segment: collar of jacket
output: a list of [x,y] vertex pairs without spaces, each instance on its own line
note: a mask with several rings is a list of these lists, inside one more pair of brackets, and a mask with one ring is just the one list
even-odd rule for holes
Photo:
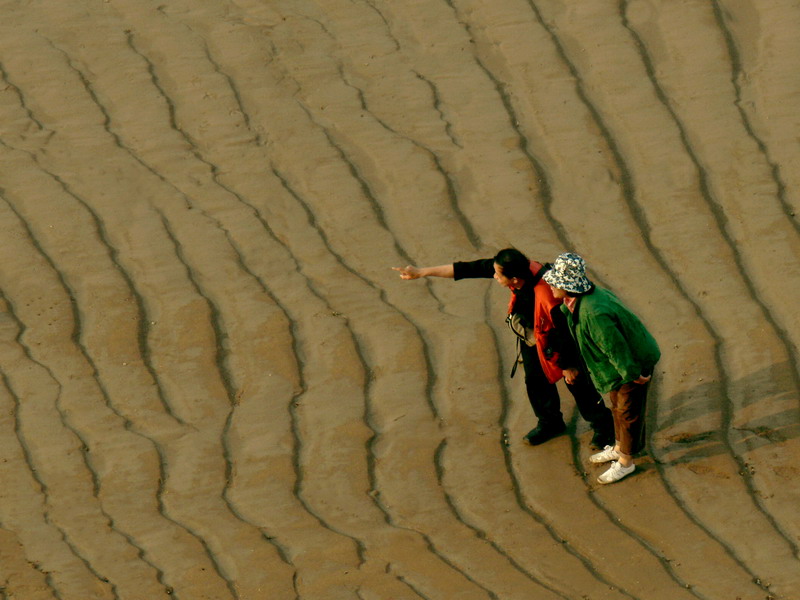
[[[534,295],[534,289],[541,281],[541,279],[544,274],[551,266],[547,263],[543,264],[535,261],[530,261],[530,268],[532,275],[530,280],[526,281],[522,289],[529,288]],[[517,298],[517,290],[512,290],[508,308],[508,314],[511,314],[515,305]]]

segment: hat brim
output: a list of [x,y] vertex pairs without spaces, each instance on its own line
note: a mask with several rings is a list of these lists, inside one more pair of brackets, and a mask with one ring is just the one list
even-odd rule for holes
[[591,281],[584,276],[572,277],[566,277],[552,269],[542,276],[546,283],[555,288],[567,291],[567,292],[580,294],[590,290],[592,286]]

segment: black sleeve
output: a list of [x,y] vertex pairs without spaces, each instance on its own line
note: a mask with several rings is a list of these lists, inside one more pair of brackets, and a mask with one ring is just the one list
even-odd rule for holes
[[494,266],[494,261],[491,259],[482,259],[474,261],[464,262],[457,262],[453,263],[454,271],[454,280],[473,278],[491,278],[495,275]]

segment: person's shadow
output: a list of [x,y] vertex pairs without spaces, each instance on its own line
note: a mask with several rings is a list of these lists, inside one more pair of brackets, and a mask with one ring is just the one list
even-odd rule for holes
[[679,394],[667,397],[663,396],[657,379],[648,399],[647,415],[648,449],[653,458],[663,465],[677,465],[724,453],[740,457],[744,454],[769,444],[777,444],[800,436],[800,392],[792,363],[782,363],[736,380],[721,377],[713,381],[703,382]]

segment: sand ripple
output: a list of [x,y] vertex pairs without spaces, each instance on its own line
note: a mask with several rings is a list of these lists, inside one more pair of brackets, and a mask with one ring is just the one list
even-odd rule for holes
[[[4,599],[232,599],[793,599],[800,589],[799,444],[800,286],[800,158],[799,5],[795,0],[570,2],[563,0],[367,0],[91,1],[0,1],[0,306],[0,474],[0,590]],[[507,379],[514,351],[502,324],[505,295],[489,282],[401,282],[388,267],[484,257],[511,244],[544,261],[569,248],[586,256],[596,280],[613,289],[648,323],[664,350],[649,411],[649,452],[635,478],[600,489],[588,457],[588,427],[565,401],[570,434],[533,450],[519,441],[533,423],[521,381]]]

